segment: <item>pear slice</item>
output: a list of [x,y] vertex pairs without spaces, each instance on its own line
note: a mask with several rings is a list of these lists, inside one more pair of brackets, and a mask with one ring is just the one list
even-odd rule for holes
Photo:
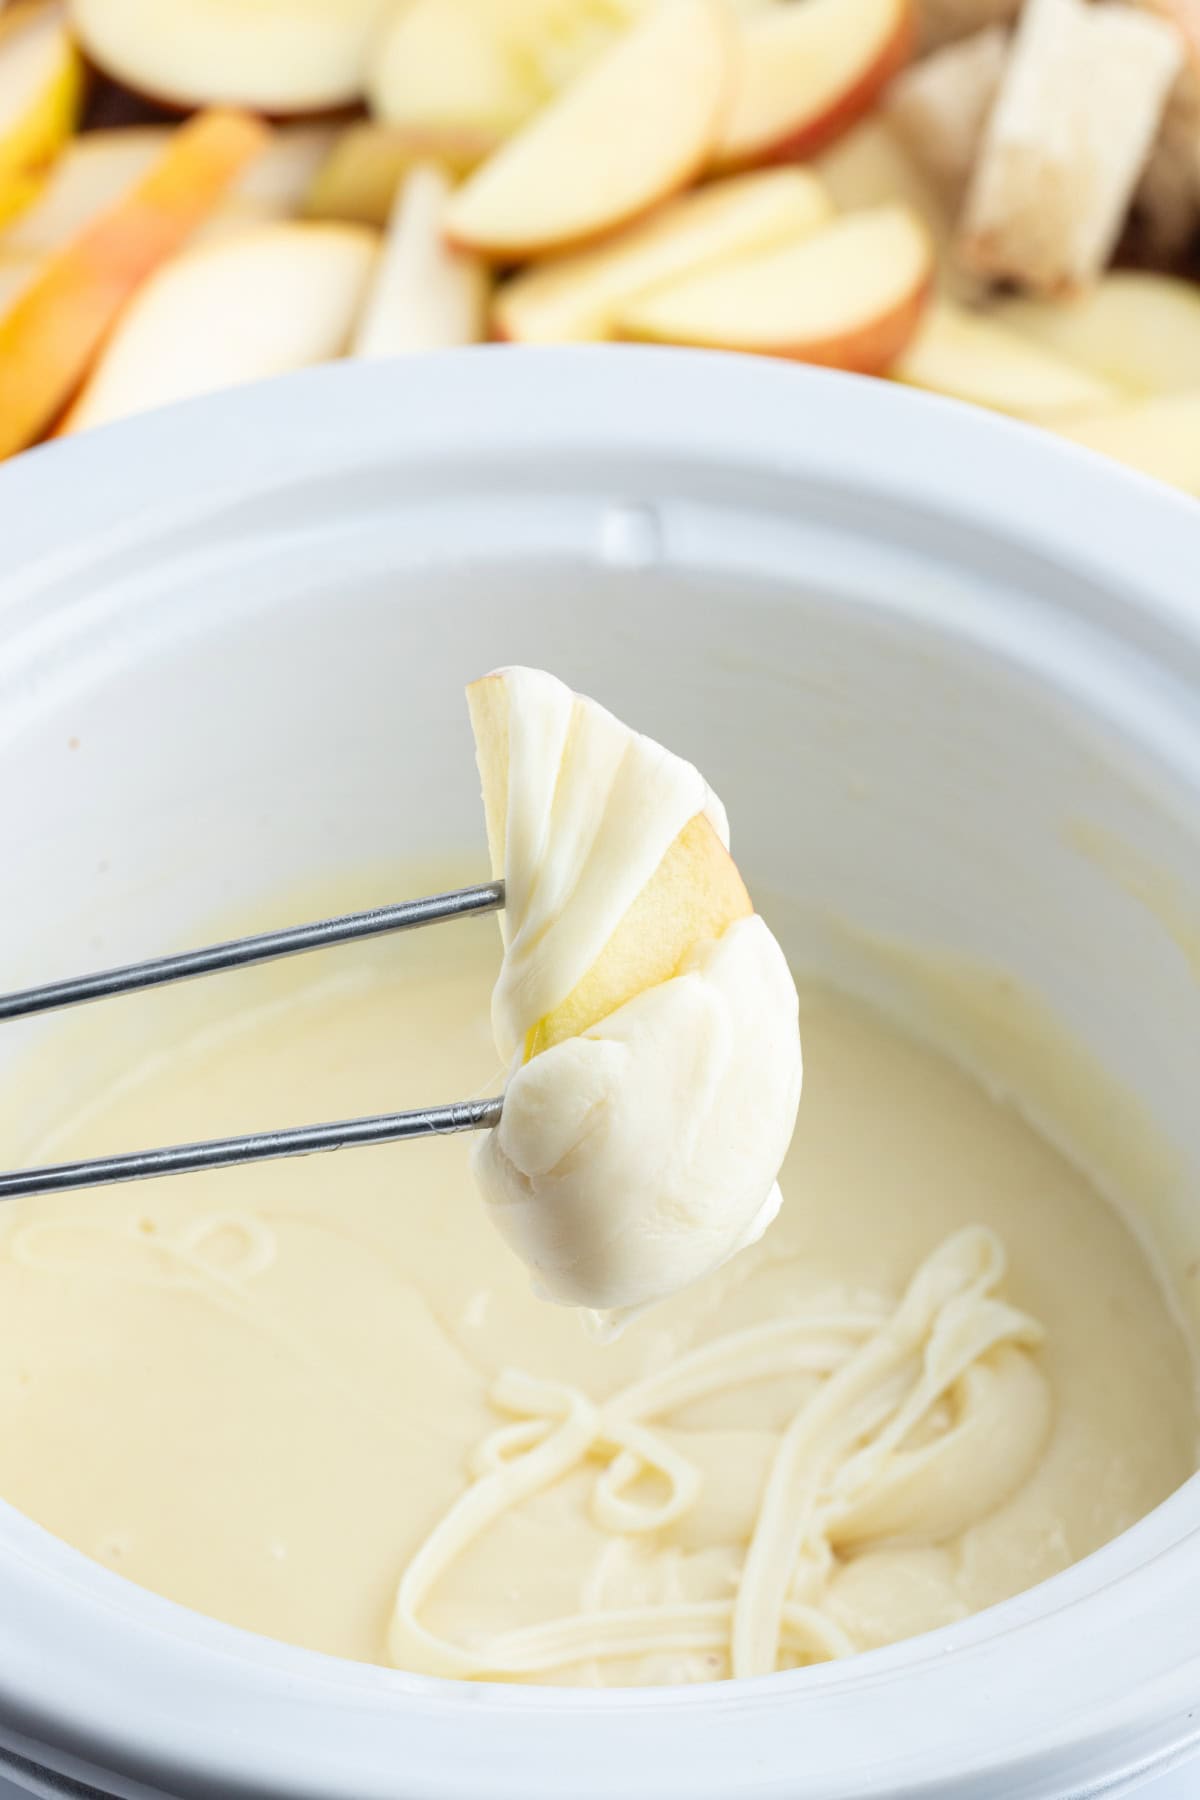
[[62,429],[75,432],[152,408],[324,361],[343,353],[350,338],[376,256],[377,236],[364,226],[289,222],[262,225],[222,241],[197,247],[174,259],[147,283],[127,311]]
[[36,196],[51,164],[75,126],[81,101],[82,83],[80,58],[67,29],[62,5],[29,0],[8,9],[0,19],[0,225],[17,216]]
[[821,182],[806,170],[779,167],[717,182],[667,203],[647,220],[609,238],[594,249],[541,263],[511,279],[498,292],[493,318],[496,335],[506,340],[524,343],[598,341],[612,336],[621,307],[664,282],[822,227],[832,218],[832,207]]
[[906,207],[884,207],[848,216],[795,243],[786,243],[656,289],[624,309],[619,324],[623,336],[650,341],[755,352],[873,374],[887,369],[909,342],[918,327],[933,277],[934,251],[928,234],[917,216]]
[[490,281],[486,266],[477,257],[446,245],[441,231],[452,183],[437,164],[425,164],[413,169],[396,201],[375,279],[354,338],[353,355],[370,359],[479,343],[484,335]]
[[71,21],[85,51],[103,71],[136,92],[164,104],[183,108],[216,104],[243,106],[278,116],[319,112],[347,105],[361,97],[368,57],[375,33],[391,8],[392,0],[164,0],[71,0]]
[[[524,1060],[589,1029],[638,994],[671,978],[695,944],[720,937],[730,924],[753,913],[752,903],[736,866],[708,815],[700,811],[683,828],[651,877],[629,907],[591,967],[566,998],[532,1026],[525,1039]],[[510,689],[502,672],[472,683],[466,690],[482,782],[486,825],[493,870],[499,877],[505,870],[508,804]]]
[[573,247],[628,223],[689,183],[703,166],[718,131],[727,88],[731,50],[730,23],[722,0],[661,0],[623,38],[475,172],[455,195],[448,212],[448,236],[459,245],[500,260],[517,260]]
[[0,322],[0,458],[23,448],[47,429],[80,384],[125,303],[147,277],[188,239],[268,140],[266,128],[243,113],[212,112],[197,116],[173,132],[167,148],[140,182],[116,206],[100,214],[46,264]]

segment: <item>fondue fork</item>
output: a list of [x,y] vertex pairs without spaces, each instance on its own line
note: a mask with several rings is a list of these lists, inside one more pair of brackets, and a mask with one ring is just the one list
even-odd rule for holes
[[[0,996],[0,1022],[43,1013],[355,941],[503,909],[505,897],[504,883],[500,881],[239,939]],[[31,1196],[353,1147],[490,1128],[499,1121],[503,1098],[498,1096],[319,1125],[276,1130],[0,1174],[0,1200]]]

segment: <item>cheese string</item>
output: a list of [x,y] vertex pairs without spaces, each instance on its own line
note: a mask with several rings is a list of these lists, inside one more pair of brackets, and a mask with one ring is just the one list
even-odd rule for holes
[[[1025,1350],[1041,1340],[1033,1320],[992,1296],[1006,1269],[1003,1248],[991,1232],[976,1226],[953,1235],[920,1266],[898,1306],[881,1299],[811,1305],[793,1316],[727,1335],[688,1354],[601,1404],[571,1386],[506,1370],[491,1389],[492,1403],[513,1417],[478,1444],[469,1460],[470,1484],[420,1547],[401,1578],[390,1629],[389,1648],[395,1664],[458,1678],[531,1676],[589,1661],[672,1653],[725,1653],[736,1676],[771,1672],[783,1654],[817,1660],[846,1655],[855,1648],[846,1633],[810,1597],[833,1558],[838,1531],[866,1503],[886,1518],[888,1507],[920,1506],[922,1481],[943,1526],[948,1494],[961,1513],[960,1530],[1011,1492],[1012,1468],[982,1468],[978,1479],[946,1483],[948,1455],[972,1455],[971,1406],[1026,1407],[1029,1427],[1011,1436],[1030,1458],[1040,1449],[1042,1416],[1012,1368],[992,1369],[992,1385],[966,1383],[1002,1345]],[[781,1434],[733,1598],[594,1608],[497,1635],[478,1645],[454,1644],[421,1622],[433,1590],[460,1557],[505,1514],[593,1459],[604,1462],[591,1489],[591,1517],[600,1530],[636,1537],[668,1528],[693,1509],[702,1489],[702,1473],[652,1425],[693,1402],[754,1382],[800,1374],[819,1383]],[[958,1399],[963,1417],[916,1448],[905,1447],[942,1402]],[[657,1476],[654,1500],[634,1495],[634,1485],[646,1475]]]

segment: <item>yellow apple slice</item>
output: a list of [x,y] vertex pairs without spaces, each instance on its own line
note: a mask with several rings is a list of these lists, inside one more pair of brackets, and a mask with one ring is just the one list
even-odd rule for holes
[[[652,876],[620,920],[595,962],[569,995],[529,1029],[524,1048],[524,1060],[585,1031],[638,994],[673,977],[695,944],[719,937],[731,923],[752,913],[753,906],[736,866],[707,815],[700,811],[682,830]],[[502,873],[505,866],[508,802],[510,692],[504,674],[494,674],[469,685],[467,695],[482,781],[486,823],[493,868]]]
[[[72,141],[58,158],[38,198],[5,233],[3,248],[42,255],[57,249],[140,180],[169,146],[175,127],[164,125],[87,132]],[[337,135],[330,127],[295,125],[276,128],[262,151],[234,183],[202,232],[205,236],[239,225],[287,216],[300,208],[317,173],[330,154]]]
[[732,99],[713,158],[718,168],[729,169],[811,155],[834,139],[867,112],[910,54],[914,33],[912,0],[792,0],[759,9],[738,20],[738,50]]
[[414,168],[397,198],[377,271],[353,343],[353,355],[373,358],[463,346],[483,339],[490,282],[487,267],[475,256],[447,245],[442,234],[446,206],[453,185],[444,171],[433,163]]
[[511,261],[563,249],[628,223],[688,183],[704,164],[716,134],[726,91],[730,40],[723,0],[663,0],[594,65],[472,175],[454,197],[448,212],[448,232],[456,244]]
[[[403,132],[386,125],[366,122],[349,126],[338,134],[329,154],[316,173],[300,209],[306,217],[368,224],[381,228],[387,224],[401,184],[417,165],[427,160],[429,152],[418,150]],[[444,146],[435,160],[455,175],[462,175],[479,160],[478,154],[448,153]]]
[[1112,386],[1051,350],[1026,339],[990,318],[941,299],[931,304],[915,336],[894,365],[891,373],[903,383],[1036,422],[1092,413],[1119,403],[1121,393]]
[[0,225],[17,216],[35,198],[54,159],[76,124],[81,99],[82,85],[80,58],[65,24],[63,6],[30,0],[10,8],[0,19]]
[[216,104],[244,106],[277,115],[308,113],[344,106],[361,97],[370,43],[391,6],[391,0],[71,0],[71,21],[86,52],[103,71],[134,91],[171,106],[187,107]]
[[43,256],[60,248],[102,211],[113,204],[150,170],[168,147],[175,128],[166,125],[88,132],[74,139],[56,160],[36,200],[5,230],[4,248]]
[[221,243],[203,245],[178,256],[149,281],[126,310],[84,390],[62,426],[63,432],[75,432],[149,409],[317,363],[342,354],[349,341],[376,256],[376,234],[361,226],[290,222],[262,225]]
[[152,271],[184,243],[268,140],[267,129],[247,115],[219,111],[202,114],[175,130],[165,153],[122,201],[96,218],[49,261],[0,322],[0,458],[36,440],[75,391],[127,300]]
[[1059,301],[1017,298],[998,302],[995,317],[1022,337],[1068,357],[1103,378],[1139,396],[1151,397],[1200,388],[1200,292],[1193,283],[1169,276],[1137,271],[1111,271],[1086,293]]
[[847,216],[815,234],[657,289],[623,309],[618,326],[624,336],[650,341],[755,352],[868,373],[882,372],[898,357],[917,329],[932,279],[934,254],[928,234],[915,214],[903,207],[886,207]]
[[809,172],[796,168],[779,168],[731,178],[669,202],[643,222],[607,240],[593,250],[542,263],[508,281],[498,292],[493,312],[494,333],[505,340],[524,343],[596,341],[612,337],[621,307],[664,282],[820,228],[832,218],[833,208],[821,183]]
[[478,161],[523,124],[616,39],[639,13],[643,0],[411,0],[397,12],[372,58],[367,86],[373,114],[393,127],[410,149],[458,161]]
[[1092,419],[1079,420],[1055,427],[1058,434],[1158,480],[1200,497],[1200,393],[1188,393],[1143,401]]

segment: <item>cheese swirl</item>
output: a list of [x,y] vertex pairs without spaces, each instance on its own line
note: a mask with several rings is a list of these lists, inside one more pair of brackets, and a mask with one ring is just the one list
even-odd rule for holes
[[[810,1662],[843,1656],[856,1647],[823,1601],[841,1553],[881,1539],[950,1540],[995,1509],[1027,1478],[1044,1446],[1050,1423],[1049,1389],[1029,1353],[1042,1338],[1036,1322],[996,1296],[1006,1268],[1003,1247],[990,1231],[974,1226],[952,1236],[922,1263],[898,1304],[871,1297],[805,1305],[792,1315],[718,1338],[600,1404],[575,1387],[509,1371],[494,1384],[491,1402],[510,1419],[478,1444],[469,1462],[470,1483],[414,1556],[400,1581],[388,1641],[393,1662],[455,1678],[528,1678],[584,1662],[668,1653],[724,1652],[735,1677],[769,1673],[784,1655]],[[733,1598],[596,1607],[464,1645],[439,1636],[422,1621],[427,1602],[452,1565],[503,1516],[590,1462],[598,1465],[589,1501],[593,1524],[614,1538],[660,1542],[698,1508],[705,1487],[700,1468],[673,1443],[663,1422],[697,1400],[752,1383],[800,1374],[816,1383],[777,1439],[764,1484],[746,1483],[752,1502],[739,1522],[739,1571]]]

